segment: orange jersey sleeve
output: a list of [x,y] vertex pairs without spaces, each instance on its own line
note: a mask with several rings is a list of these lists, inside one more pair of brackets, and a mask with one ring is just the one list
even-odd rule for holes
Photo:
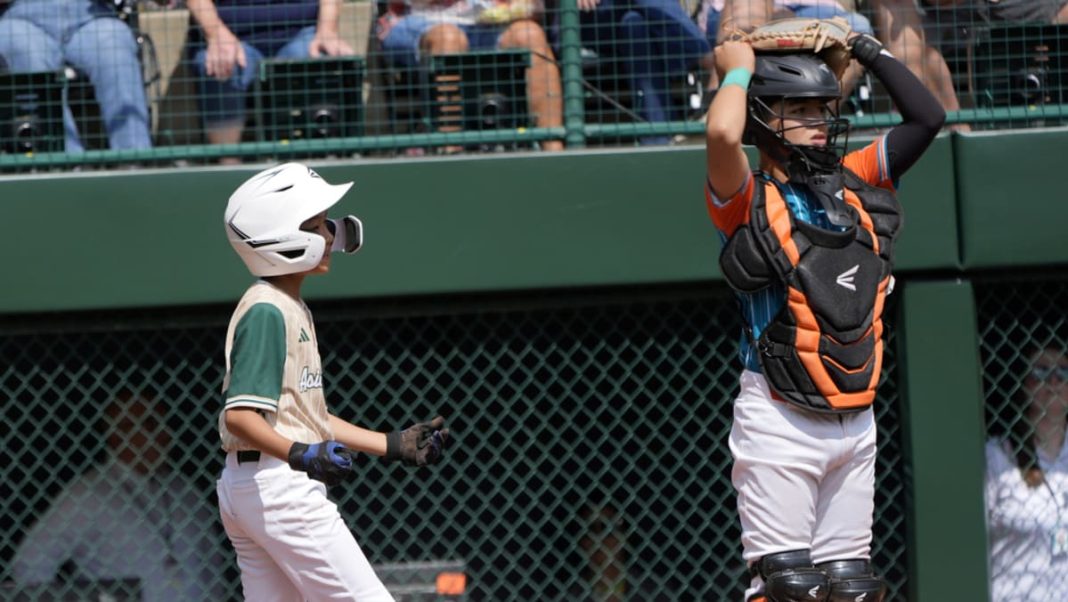
[[889,171],[886,153],[886,136],[881,136],[863,148],[853,151],[846,155],[843,160],[843,165],[856,174],[868,184],[884,188],[891,191],[895,190]]
[[741,187],[736,193],[726,200],[720,200],[713,193],[709,184],[706,179],[705,192],[706,206],[715,226],[729,238],[739,226],[748,222],[750,202],[752,198],[755,179],[750,171]]

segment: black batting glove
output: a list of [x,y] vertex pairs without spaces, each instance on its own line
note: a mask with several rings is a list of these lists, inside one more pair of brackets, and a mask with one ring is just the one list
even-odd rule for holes
[[338,485],[351,472],[352,460],[351,452],[339,442],[331,440],[313,444],[295,443],[291,446],[288,456],[289,466],[295,470],[306,472],[310,478],[323,482],[328,486]]
[[422,466],[436,464],[442,458],[449,433],[449,429],[443,429],[445,421],[443,417],[439,416],[428,422],[418,423],[402,431],[395,431],[387,433],[387,448],[384,458],[389,461],[400,460],[410,466]]

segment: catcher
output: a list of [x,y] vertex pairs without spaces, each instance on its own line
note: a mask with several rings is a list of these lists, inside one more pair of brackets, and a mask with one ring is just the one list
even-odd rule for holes
[[331,251],[355,253],[362,245],[362,223],[354,216],[328,220],[326,211],[340,200],[352,184],[330,185],[306,165],[291,163],[261,171],[239,187],[231,196],[225,212],[225,227],[231,244],[257,280],[243,295],[232,317],[226,338],[226,373],[223,385],[224,407],[219,419],[219,430],[226,460],[217,488],[222,524],[236,551],[245,600],[353,600],[385,602],[394,600],[375,574],[334,504],[326,496],[326,486],[337,484],[350,473],[353,449],[420,466],[440,461],[449,434],[442,417],[388,434],[364,429],[328,413],[324,397],[321,363],[311,314],[299,295],[305,277],[329,272]]
[[[892,288],[893,243],[903,220],[895,195],[897,181],[915,163],[943,125],[945,115],[939,103],[909,71],[870,36],[852,34],[842,22],[792,19],[770,23],[746,36],[737,36],[714,49],[722,83],[707,115],[707,207],[723,241],[720,270],[737,294],[745,327],[740,350],[742,368],[729,441],[742,530],[743,553],[752,577],[745,600],[765,602],[883,600],[887,587],[870,565],[877,430],[872,405],[882,363],[882,307]],[[840,75],[853,57],[883,82],[904,121],[862,149],[845,154],[848,121],[839,116]],[[760,170],[750,171],[742,140],[757,145]]]

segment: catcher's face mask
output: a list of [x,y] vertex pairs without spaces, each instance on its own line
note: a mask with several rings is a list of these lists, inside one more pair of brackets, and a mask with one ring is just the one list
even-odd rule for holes
[[839,116],[839,98],[787,98],[752,98],[751,116],[758,126],[775,136],[785,149],[799,153],[801,160],[811,163],[813,169],[825,170],[835,168],[845,152],[848,140],[849,121]]

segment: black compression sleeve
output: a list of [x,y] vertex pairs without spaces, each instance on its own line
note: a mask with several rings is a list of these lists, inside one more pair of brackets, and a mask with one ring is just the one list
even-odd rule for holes
[[940,103],[916,76],[903,64],[888,54],[882,53],[867,67],[886,88],[903,119],[902,123],[891,129],[886,138],[887,160],[891,179],[899,178],[916,162],[943,126],[945,119],[945,112]]

